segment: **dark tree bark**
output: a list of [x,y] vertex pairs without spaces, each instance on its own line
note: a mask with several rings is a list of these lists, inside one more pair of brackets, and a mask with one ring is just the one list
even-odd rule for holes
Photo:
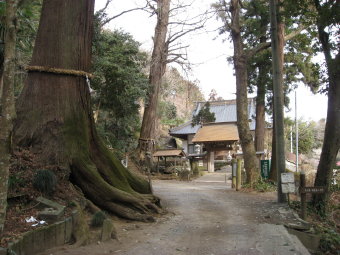
[[265,106],[266,84],[266,70],[260,63],[259,68],[259,75],[257,87],[256,108],[256,118],[255,139],[255,145],[256,151],[264,151],[265,128]]
[[284,115],[283,111],[284,105],[283,77],[283,69],[284,57],[283,53],[284,43],[284,24],[280,16],[278,6],[279,0],[270,0],[271,22],[271,33],[272,47],[273,69],[273,98],[274,108],[273,112],[275,123],[275,143],[273,144],[273,148],[275,145],[275,168],[277,172],[277,177],[276,177],[278,189],[278,202],[285,202],[286,196],[282,193],[281,188],[281,173],[285,173],[285,159],[284,126]]
[[315,181],[315,186],[322,186],[326,187],[326,192],[322,194],[315,194],[313,198],[313,203],[322,213],[326,213],[328,209],[328,204],[330,193],[330,187],[334,164],[340,147],[340,68],[340,53],[338,52],[336,56],[332,57],[331,51],[332,47],[327,29],[322,16],[323,11],[319,0],[313,0],[318,14],[317,25],[319,38],[325,58],[326,62],[328,78],[328,105],[324,139],[322,150]]
[[[28,149],[35,154],[38,161],[43,164],[58,165],[60,170],[70,175],[70,180],[81,188],[87,198],[100,207],[121,217],[145,221],[150,220],[150,213],[159,211],[155,203],[160,202],[151,194],[149,183],[145,180],[137,177],[123,167],[119,160],[110,153],[99,138],[95,128],[90,102],[90,93],[85,77],[81,76],[44,72],[30,71],[25,85],[17,104],[17,112],[18,116],[15,128],[14,140],[17,145]],[[81,0],[77,1],[69,0],[44,0],[41,18],[31,62],[31,66],[49,67],[88,72],[90,70],[94,0]]]
[[151,59],[151,63],[149,76],[149,80],[151,87],[145,109],[143,118],[139,143],[140,158],[143,162],[147,158],[151,159],[155,143],[155,134],[157,118],[157,112],[160,89],[162,78],[165,72],[168,54],[168,44],[166,40],[168,24],[169,22],[170,0],[159,0],[157,3],[157,8],[156,12],[157,16],[157,22],[154,37],[154,45]]
[[244,159],[247,178],[246,182],[252,185],[257,180],[259,173],[258,160],[256,156],[253,138],[250,131],[249,124],[247,89],[248,87],[247,61],[248,57],[245,52],[240,29],[240,6],[238,0],[231,0],[230,5],[232,20],[231,27],[231,31],[234,49],[234,65],[236,76],[236,87],[237,119],[237,123]]
[[277,175],[276,158],[276,141],[275,136],[276,138],[275,131],[275,120],[273,115],[273,125],[272,142],[271,160],[271,165],[269,179],[274,182],[277,182]]
[[0,118],[0,192],[0,233],[3,231],[5,218],[6,218],[7,200],[8,184],[11,149],[11,139],[13,123],[13,120],[15,116],[14,89],[14,79],[16,66],[15,64],[17,23],[16,21],[18,0],[6,0],[6,16],[5,20],[6,28],[4,56],[3,84],[0,88],[2,91],[0,99],[1,99]]

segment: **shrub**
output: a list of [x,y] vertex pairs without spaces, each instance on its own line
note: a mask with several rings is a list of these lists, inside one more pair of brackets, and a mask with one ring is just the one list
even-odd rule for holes
[[21,175],[14,174],[9,176],[8,184],[8,188],[9,190],[13,190],[15,188],[19,186],[23,186],[25,184],[25,180],[24,179],[19,176]]
[[35,175],[33,179],[33,187],[39,191],[47,195],[51,195],[55,191],[57,182],[57,179],[54,173],[50,170],[38,170]]
[[320,245],[320,249],[322,252],[322,254],[338,254],[337,252],[339,251],[340,247],[340,234],[338,233],[333,229],[328,228],[324,227],[319,227],[320,235],[321,233]]
[[[276,185],[272,183],[272,182],[268,180],[264,180],[261,178],[257,180],[253,185],[254,190],[258,191],[259,192],[268,192],[275,191],[277,189]],[[246,184],[242,186],[245,188],[250,188],[250,185]]]
[[103,211],[99,211],[95,213],[92,218],[91,222],[91,226],[94,227],[100,227],[102,226],[104,221],[107,217],[105,213]]

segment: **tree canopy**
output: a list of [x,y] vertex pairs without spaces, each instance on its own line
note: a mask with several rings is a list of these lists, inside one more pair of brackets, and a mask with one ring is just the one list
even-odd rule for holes
[[139,49],[140,44],[132,38],[132,36],[120,30],[113,31],[100,29],[99,25],[95,29],[95,36],[93,46],[93,68],[94,78],[91,82],[92,94],[97,127],[106,142],[117,151],[121,152],[125,152],[136,146],[136,141],[140,127],[140,106],[141,102],[146,96],[149,89],[149,84],[145,71],[147,60],[147,54]]

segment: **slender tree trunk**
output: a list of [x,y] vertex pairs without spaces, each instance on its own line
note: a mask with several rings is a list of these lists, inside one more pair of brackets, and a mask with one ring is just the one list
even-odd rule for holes
[[265,100],[266,86],[265,82],[263,78],[266,74],[266,69],[260,66],[259,67],[259,82],[257,85],[256,109],[256,118],[255,139],[255,145],[256,151],[264,151],[265,126]]
[[[260,61],[258,64],[258,75],[257,86],[256,109],[256,117],[255,140],[255,145],[256,151],[264,151],[265,127],[265,109],[266,87],[266,79],[268,71],[266,67],[267,58],[261,56]],[[267,15],[261,14],[261,33],[262,35],[259,40],[260,44],[267,42],[266,31],[268,26],[268,22]],[[264,55],[263,51],[261,55]]]
[[231,6],[230,6],[232,17],[232,37],[234,48],[234,65],[236,76],[236,88],[237,118],[237,123],[239,135],[243,153],[246,172],[247,178],[246,182],[252,185],[257,179],[259,175],[259,167],[258,160],[256,156],[255,148],[252,135],[250,131],[249,124],[247,89],[247,57],[244,51],[240,28],[240,16],[239,18],[240,11],[239,0],[231,0]]
[[0,123],[0,196],[0,232],[4,231],[3,230],[6,216],[8,184],[11,149],[11,137],[13,124],[13,120],[15,116],[14,89],[15,64],[16,44],[16,30],[17,32],[16,23],[16,15],[18,2],[15,0],[6,0],[6,17],[5,21],[6,27],[5,43],[4,62],[3,82],[1,102]]
[[[269,179],[274,182],[277,182],[277,177],[278,175],[276,161],[277,161],[276,156],[276,143],[275,126],[275,119],[273,115],[273,125],[272,142],[271,161],[271,165]],[[274,116],[274,111],[273,114]]]
[[[154,204],[160,202],[151,193],[149,183],[145,180],[132,174],[110,153],[98,136],[94,124],[93,113],[91,108],[89,88],[84,76],[51,73],[47,71],[30,71],[25,85],[17,105],[18,118],[15,127],[14,141],[19,146],[28,149],[35,154],[35,159],[42,164],[59,166],[59,171],[63,171],[65,176],[70,176],[70,180],[81,188],[87,198],[100,207],[121,217],[145,221],[150,220],[150,213],[159,211]],[[49,67],[88,72],[90,67],[93,23],[94,0],[44,0],[40,22],[32,58],[31,66]]]
[[151,87],[148,99],[146,103],[142,124],[139,142],[140,159],[143,161],[149,159],[151,161],[155,143],[155,134],[157,118],[157,112],[159,97],[161,82],[165,71],[168,52],[168,46],[166,42],[167,31],[169,19],[170,0],[157,0],[157,22],[154,37],[154,46],[152,54],[151,61],[149,80]]
[[272,39],[273,72],[273,80],[274,102],[275,135],[275,144],[276,162],[277,175],[278,195],[278,202],[285,202],[286,198],[284,194],[282,194],[281,187],[281,173],[285,173],[285,163],[284,128],[284,116],[283,111],[284,103],[283,80],[283,59],[284,37],[284,25],[279,15],[278,0],[270,0],[271,18],[271,23],[272,31],[271,35]]
[[322,186],[326,187],[326,192],[322,194],[315,194],[313,198],[313,204],[323,213],[327,213],[330,193],[329,190],[333,173],[333,169],[340,146],[340,68],[340,53],[338,52],[336,56],[332,59],[331,50],[331,44],[329,39],[329,35],[326,31],[326,27],[320,17],[321,15],[321,8],[319,0],[314,1],[319,17],[317,23],[319,38],[324,54],[326,62],[328,75],[328,103],[327,116],[323,146],[322,147],[322,151],[318,167],[315,182],[315,186]]

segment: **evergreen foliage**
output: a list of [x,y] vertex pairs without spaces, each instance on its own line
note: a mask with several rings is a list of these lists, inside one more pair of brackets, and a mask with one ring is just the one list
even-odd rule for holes
[[177,109],[175,105],[171,102],[169,102],[161,100],[159,103],[159,109],[158,116],[160,117],[161,121],[162,124],[169,125],[178,125],[182,123],[183,121],[182,119],[177,116]]
[[92,94],[94,103],[94,111],[98,111],[97,129],[104,138],[108,145],[112,147],[117,151],[122,153],[136,146],[135,142],[140,128],[140,115],[139,117],[140,101],[146,97],[149,86],[147,77],[143,71],[146,65],[147,59],[147,54],[140,51],[138,42],[133,39],[131,35],[122,31],[117,31],[102,30],[98,25],[95,30],[95,36],[93,46],[93,72],[95,77],[91,82],[91,87],[95,90]]
[[[299,85],[303,84],[309,87],[312,92],[316,93],[323,84],[321,65],[313,60],[317,53],[314,45],[316,36],[315,32],[308,33],[302,32],[285,42],[284,57],[284,91],[285,95],[284,100],[285,106],[289,108],[289,99],[288,94]],[[270,30],[268,6],[268,2],[258,1],[243,1],[245,9],[244,20],[244,37],[247,43],[245,46],[247,50],[255,47],[264,42],[269,41],[270,37]],[[270,49],[266,49],[258,53],[248,60],[248,78],[249,92],[252,93],[259,89],[255,87],[263,86],[265,88],[267,101],[267,110],[271,113],[272,105],[272,59]],[[284,6],[281,15],[285,25],[285,36],[295,31],[302,20],[295,17],[297,10],[295,5],[287,4],[286,1],[282,1]]]
[[53,171],[49,170],[38,170],[34,176],[33,181],[33,187],[39,191],[47,195],[51,195],[55,191],[57,182],[57,179]]
[[[314,121],[304,121],[303,119],[299,119],[298,122],[299,142],[298,140],[299,153],[306,154],[310,154],[313,149],[321,148],[324,131],[324,123],[320,122],[318,123]],[[285,130],[286,142],[290,141],[290,131],[292,128],[293,151],[296,151],[296,135],[295,122],[287,117],[285,120]],[[290,149],[290,144],[286,144],[286,149]]]
[[200,110],[198,114],[193,116],[192,121],[192,126],[205,124],[206,123],[214,122],[216,120],[215,115],[215,113],[211,112],[210,111],[210,103],[208,102],[207,101],[201,110]]

